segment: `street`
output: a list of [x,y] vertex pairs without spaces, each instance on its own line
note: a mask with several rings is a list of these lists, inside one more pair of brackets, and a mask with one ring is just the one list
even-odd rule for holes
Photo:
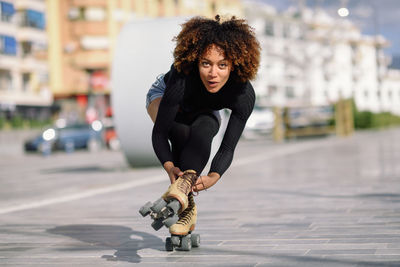
[[129,266],[135,263],[147,266],[235,266],[400,266],[400,128],[378,131],[363,131],[347,138],[330,137],[290,141],[281,144],[260,140],[243,140],[239,143],[232,165],[216,185],[195,197],[198,210],[198,219],[195,232],[201,235],[201,246],[189,252],[180,251],[166,252],[163,246],[169,230],[164,227],[157,232],[152,229],[150,218],[140,216],[138,209],[148,201],[155,201],[167,189],[169,181],[161,167],[134,169],[128,167],[122,152],[105,150],[95,153],[80,151],[69,154],[58,152],[46,157],[36,154],[6,153],[0,157],[0,266]]

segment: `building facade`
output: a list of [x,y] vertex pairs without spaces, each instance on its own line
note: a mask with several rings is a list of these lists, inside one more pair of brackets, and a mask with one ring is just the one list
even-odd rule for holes
[[313,10],[305,8],[291,8],[279,14],[273,7],[261,3],[256,7],[252,4],[245,7],[245,14],[249,21],[255,28],[262,47],[262,57],[260,69],[257,78],[254,82],[258,104],[264,106],[301,106],[324,105],[336,102],[342,98],[354,98],[358,109],[376,112],[389,111],[399,115],[400,100],[396,96],[400,94],[400,85],[396,71],[387,69],[391,59],[383,53],[383,49],[390,44],[382,36],[368,36],[362,35],[360,30],[347,19],[330,17],[324,10],[317,9]]
[[49,106],[51,105],[53,100],[48,84],[49,70],[47,62],[47,47],[48,41],[46,31],[46,22],[45,17],[46,9],[46,5],[44,1],[36,0],[0,0],[0,108],[1,116],[11,117],[16,113],[20,116],[31,118],[48,117]]

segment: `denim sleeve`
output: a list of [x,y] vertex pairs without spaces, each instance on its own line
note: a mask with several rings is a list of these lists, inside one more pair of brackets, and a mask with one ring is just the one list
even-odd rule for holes
[[146,96],[146,108],[148,108],[149,104],[155,99],[163,96],[166,86],[164,79],[165,74],[161,74],[157,76],[156,80],[151,86]]

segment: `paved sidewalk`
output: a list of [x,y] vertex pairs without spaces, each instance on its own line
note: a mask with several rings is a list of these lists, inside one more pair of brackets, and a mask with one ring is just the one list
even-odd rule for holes
[[57,153],[45,158],[38,155],[9,154],[0,158],[0,266],[129,266],[136,264],[147,266],[400,266],[400,128],[381,131],[361,132],[350,138],[339,139],[334,137],[277,144],[261,141],[246,141],[239,144],[232,166],[217,185],[195,198],[199,214],[196,232],[202,236],[202,246],[189,252],[165,252],[164,240],[168,233],[166,227],[157,232],[150,227],[150,219],[141,217],[137,211],[147,200],[155,200],[168,187],[168,181],[161,168],[129,169],[121,152],[102,151],[98,153],[80,152],[72,154]]

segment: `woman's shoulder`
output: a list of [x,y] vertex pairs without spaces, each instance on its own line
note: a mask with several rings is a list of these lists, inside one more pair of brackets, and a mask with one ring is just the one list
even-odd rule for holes
[[247,82],[239,82],[241,83],[236,82],[233,86],[235,87],[235,91],[238,97],[242,97],[255,95],[255,92],[253,87],[250,81],[245,81]]
[[238,93],[234,99],[234,103],[232,103],[232,111],[238,114],[240,114],[240,117],[247,118],[250,114],[252,109],[253,109],[255,102],[255,92],[253,87],[250,81],[248,81],[240,84],[241,87]]

